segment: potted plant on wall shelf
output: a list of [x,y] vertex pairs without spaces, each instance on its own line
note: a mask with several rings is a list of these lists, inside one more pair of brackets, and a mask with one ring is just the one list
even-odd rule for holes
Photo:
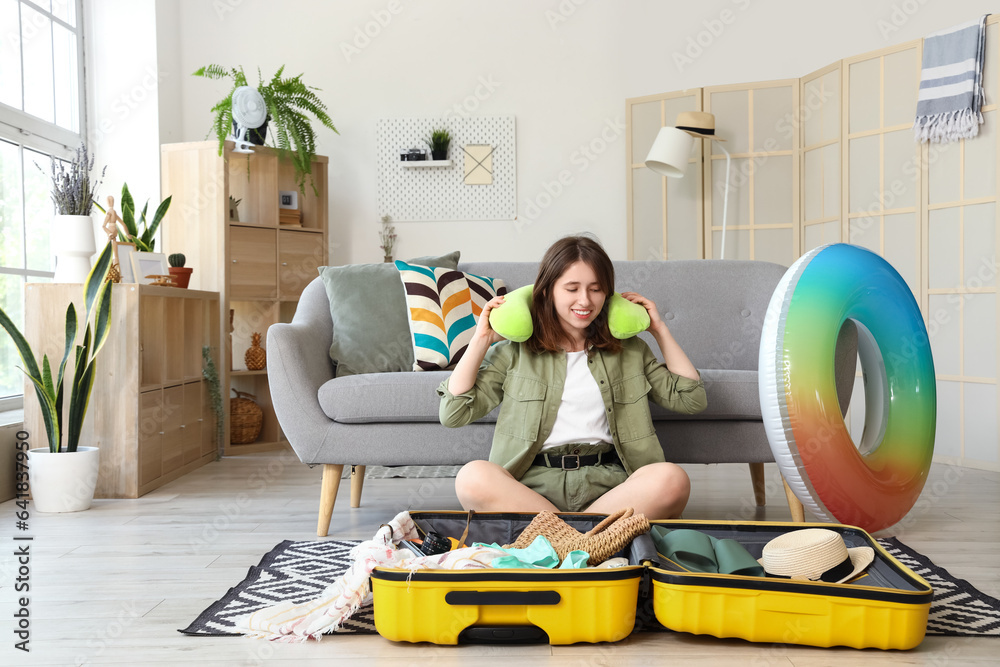
[[96,251],[93,222],[91,216],[95,193],[106,170],[106,166],[95,184],[91,182],[91,172],[94,166],[94,158],[89,156],[86,144],[81,144],[68,164],[53,157],[51,161],[52,198],[56,211],[51,236],[52,251],[56,258],[53,282],[72,283],[82,283],[90,271],[90,258]]
[[433,160],[446,160],[451,139],[450,131],[440,128],[432,131],[430,137],[424,141],[430,146]]
[[[271,136],[281,154],[289,156],[294,166],[297,183],[300,191],[304,193],[306,179],[312,180],[312,160],[315,155],[316,136],[308,115],[310,114],[323,125],[339,134],[327,113],[327,108],[314,91],[320,89],[305,85],[301,80],[302,74],[292,77],[283,77],[283,65],[265,85],[258,69],[259,84],[257,88],[264,100],[268,114],[264,126],[273,121]],[[242,68],[226,68],[219,65],[211,64],[194,71],[193,75],[213,79],[230,79],[234,82],[228,94],[210,110],[214,113],[213,130],[218,140],[220,156],[233,126],[232,107],[232,94],[238,87],[249,85]],[[248,132],[247,138],[254,143],[253,132]],[[258,141],[263,145],[263,136],[257,136]],[[314,183],[313,190],[317,191]]]
[[[108,242],[87,278],[84,286],[85,320],[86,328],[81,342],[77,345],[78,321],[74,305],[70,303],[66,311],[64,353],[56,374],[46,354],[39,365],[28,342],[4,311],[0,308],[0,324],[12,338],[23,364],[23,370],[35,387],[49,446],[28,450],[29,484],[35,508],[42,512],[71,512],[89,509],[93,499],[99,470],[99,450],[95,442],[83,447],[80,443],[83,425],[96,375],[96,356],[108,338],[112,299],[111,282],[106,280],[112,257],[112,244]],[[72,377],[65,373],[72,354]]]

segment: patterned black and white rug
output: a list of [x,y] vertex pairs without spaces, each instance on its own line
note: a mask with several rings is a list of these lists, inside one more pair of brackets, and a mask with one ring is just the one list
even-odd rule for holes
[[[301,603],[317,597],[350,566],[349,552],[358,541],[283,541],[264,556],[260,563],[250,569],[246,578],[203,612],[182,632],[191,635],[233,636],[234,618],[283,601]],[[878,539],[887,551],[905,565],[928,581],[934,590],[926,634],[949,636],[1000,636],[1000,601],[977,590],[968,582],[956,578],[895,538]],[[360,610],[338,633],[375,634],[373,607],[369,605]]]

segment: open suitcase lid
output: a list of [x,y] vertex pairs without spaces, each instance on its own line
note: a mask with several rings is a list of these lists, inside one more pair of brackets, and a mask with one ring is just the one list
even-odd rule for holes
[[655,526],[662,526],[671,529],[690,529],[700,531],[718,539],[735,539],[755,558],[760,558],[765,545],[773,539],[792,530],[811,528],[822,528],[839,532],[848,548],[867,546],[875,551],[874,561],[858,576],[844,583],[836,583],[691,571],[658,553],[650,535],[639,536],[635,541],[647,543],[637,548],[641,551],[652,550],[653,554],[648,563],[652,580],[667,584],[735,588],[750,586],[757,590],[803,593],[911,604],[930,604],[933,592],[931,586],[921,577],[899,562],[865,531],[859,528],[840,524],[781,522],[738,522],[668,520],[649,522]]

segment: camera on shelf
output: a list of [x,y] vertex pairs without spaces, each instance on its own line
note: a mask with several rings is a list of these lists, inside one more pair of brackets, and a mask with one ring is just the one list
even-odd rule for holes
[[415,148],[411,148],[400,153],[400,157],[401,161],[423,161],[427,160],[427,154],[425,149]]

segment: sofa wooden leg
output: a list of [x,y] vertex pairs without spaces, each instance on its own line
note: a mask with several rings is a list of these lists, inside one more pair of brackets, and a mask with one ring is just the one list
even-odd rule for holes
[[764,471],[764,463],[748,463],[749,467],[755,501],[755,504],[759,507],[765,506],[766,502]]
[[802,504],[790,488],[786,481],[783,480],[784,489],[793,521],[798,522],[804,522],[804,508]]
[[350,504],[351,508],[358,508],[360,504],[365,474],[365,465],[352,465],[351,476],[351,499]]
[[340,464],[324,464],[323,469],[321,493],[317,529],[317,536],[322,537],[327,536],[344,466]]

